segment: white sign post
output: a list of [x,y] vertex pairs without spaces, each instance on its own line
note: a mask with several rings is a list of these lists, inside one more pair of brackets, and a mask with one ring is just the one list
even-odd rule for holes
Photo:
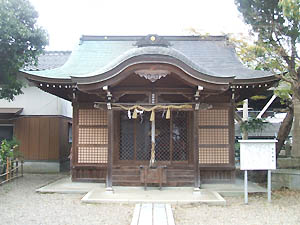
[[240,169],[244,171],[244,186],[245,200],[245,204],[248,204],[248,185],[247,170],[268,170],[268,201],[271,202],[271,170],[276,170],[276,144],[277,140],[271,140],[265,139],[267,140],[257,139],[252,139],[250,140],[239,140],[240,144]]

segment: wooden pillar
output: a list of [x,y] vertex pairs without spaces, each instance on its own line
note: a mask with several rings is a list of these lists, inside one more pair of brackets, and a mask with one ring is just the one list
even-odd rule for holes
[[108,111],[108,157],[107,172],[106,187],[106,191],[113,191],[112,184],[112,167],[113,155],[114,137],[113,124],[114,126],[113,117],[113,110],[111,109],[109,110]]
[[199,163],[199,139],[198,132],[199,128],[198,119],[198,115],[199,111],[195,110],[193,116],[193,121],[194,127],[193,125],[194,133],[193,131],[194,135],[194,187],[195,189],[199,189],[200,187],[200,180]]
[[74,101],[75,102],[72,102],[73,109],[72,128],[72,145],[70,151],[70,166],[71,178],[73,182],[75,177],[76,178],[75,168],[75,165],[77,165],[78,159],[78,140],[79,128],[78,124],[79,118],[79,107],[78,103]]

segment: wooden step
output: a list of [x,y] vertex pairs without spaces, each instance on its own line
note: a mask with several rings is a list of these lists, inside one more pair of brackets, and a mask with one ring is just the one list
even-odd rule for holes
[[122,176],[131,175],[140,175],[140,171],[138,170],[113,170],[112,173],[112,175],[118,175]]
[[194,176],[194,172],[190,172],[180,171],[173,172],[175,171],[168,171],[167,169],[167,175],[170,176],[178,176],[187,175]]
[[128,175],[124,176],[120,175],[113,175],[112,178],[113,181],[138,181],[140,180],[140,176],[138,175],[139,176],[133,175]]

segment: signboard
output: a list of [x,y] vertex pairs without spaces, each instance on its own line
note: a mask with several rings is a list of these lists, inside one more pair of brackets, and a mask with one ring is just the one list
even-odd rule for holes
[[257,139],[253,140],[239,140],[240,144],[240,169],[243,170],[275,170],[276,168],[276,144],[277,140],[265,140]]

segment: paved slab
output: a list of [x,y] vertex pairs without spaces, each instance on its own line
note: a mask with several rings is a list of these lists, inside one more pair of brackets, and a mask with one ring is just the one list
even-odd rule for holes
[[77,182],[72,182],[70,177],[65,177],[63,178],[58,180],[45,186],[40,188],[36,190],[36,192],[41,193],[60,193],[67,194],[80,193],[85,194],[97,187],[103,187],[104,189],[104,184],[102,183],[97,183]]
[[146,192],[143,187],[114,187],[114,194],[106,192],[104,188],[96,188],[87,193],[82,199],[82,202],[87,203],[103,203],[107,202],[124,203],[173,203],[177,204],[184,203],[203,203],[213,205],[225,205],[226,203],[225,199],[215,191],[206,190],[202,190],[196,194],[193,192],[193,188],[187,187],[166,187],[159,191],[158,188],[148,188]]
[[[72,182],[70,177],[65,177],[38,189],[36,191],[40,193],[66,193],[64,194],[80,193],[84,194],[88,193],[83,199],[84,202],[118,202],[116,201],[125,202],[152,202],[162,200],[159,202],[204,202],[208,204],[218,204],[217,202],[221,199],[221,204],[226,204],[223,203],[220,195],[225,196],[234,196],[238,195],[243,196],[244,192],[243,180],[237,179],[235,183],[221,184],[202,184],[200,194],[201,195],[193,194],[193,188],[185,187],[163,187],[162,191],[159,191],[157,187],[149,187],[147,191],[144,191],[143,187],[118,187],[114,186],[115,194],[108,194],[105,190],[105,183]],[[267,192],[266,188],[261,187],[251,182],[248,182],[248,187],[249,193],[258,192]],[[187,198],[186,196],[191,196]]]
[[132,220],[131,225],[175,225],[174,219],[170,204],[155,204],[148,203],[144,204],[136,204]]
[[[218,192],[220,194],[224,197],[235,196],[243,196],[244,194],[244,181],[240,179],[236,179],[235,183],[215,184],[202,184],[200,188]],[[267,189],[255,183],[248,181],[248,193],[266,193],[267,191]]]

